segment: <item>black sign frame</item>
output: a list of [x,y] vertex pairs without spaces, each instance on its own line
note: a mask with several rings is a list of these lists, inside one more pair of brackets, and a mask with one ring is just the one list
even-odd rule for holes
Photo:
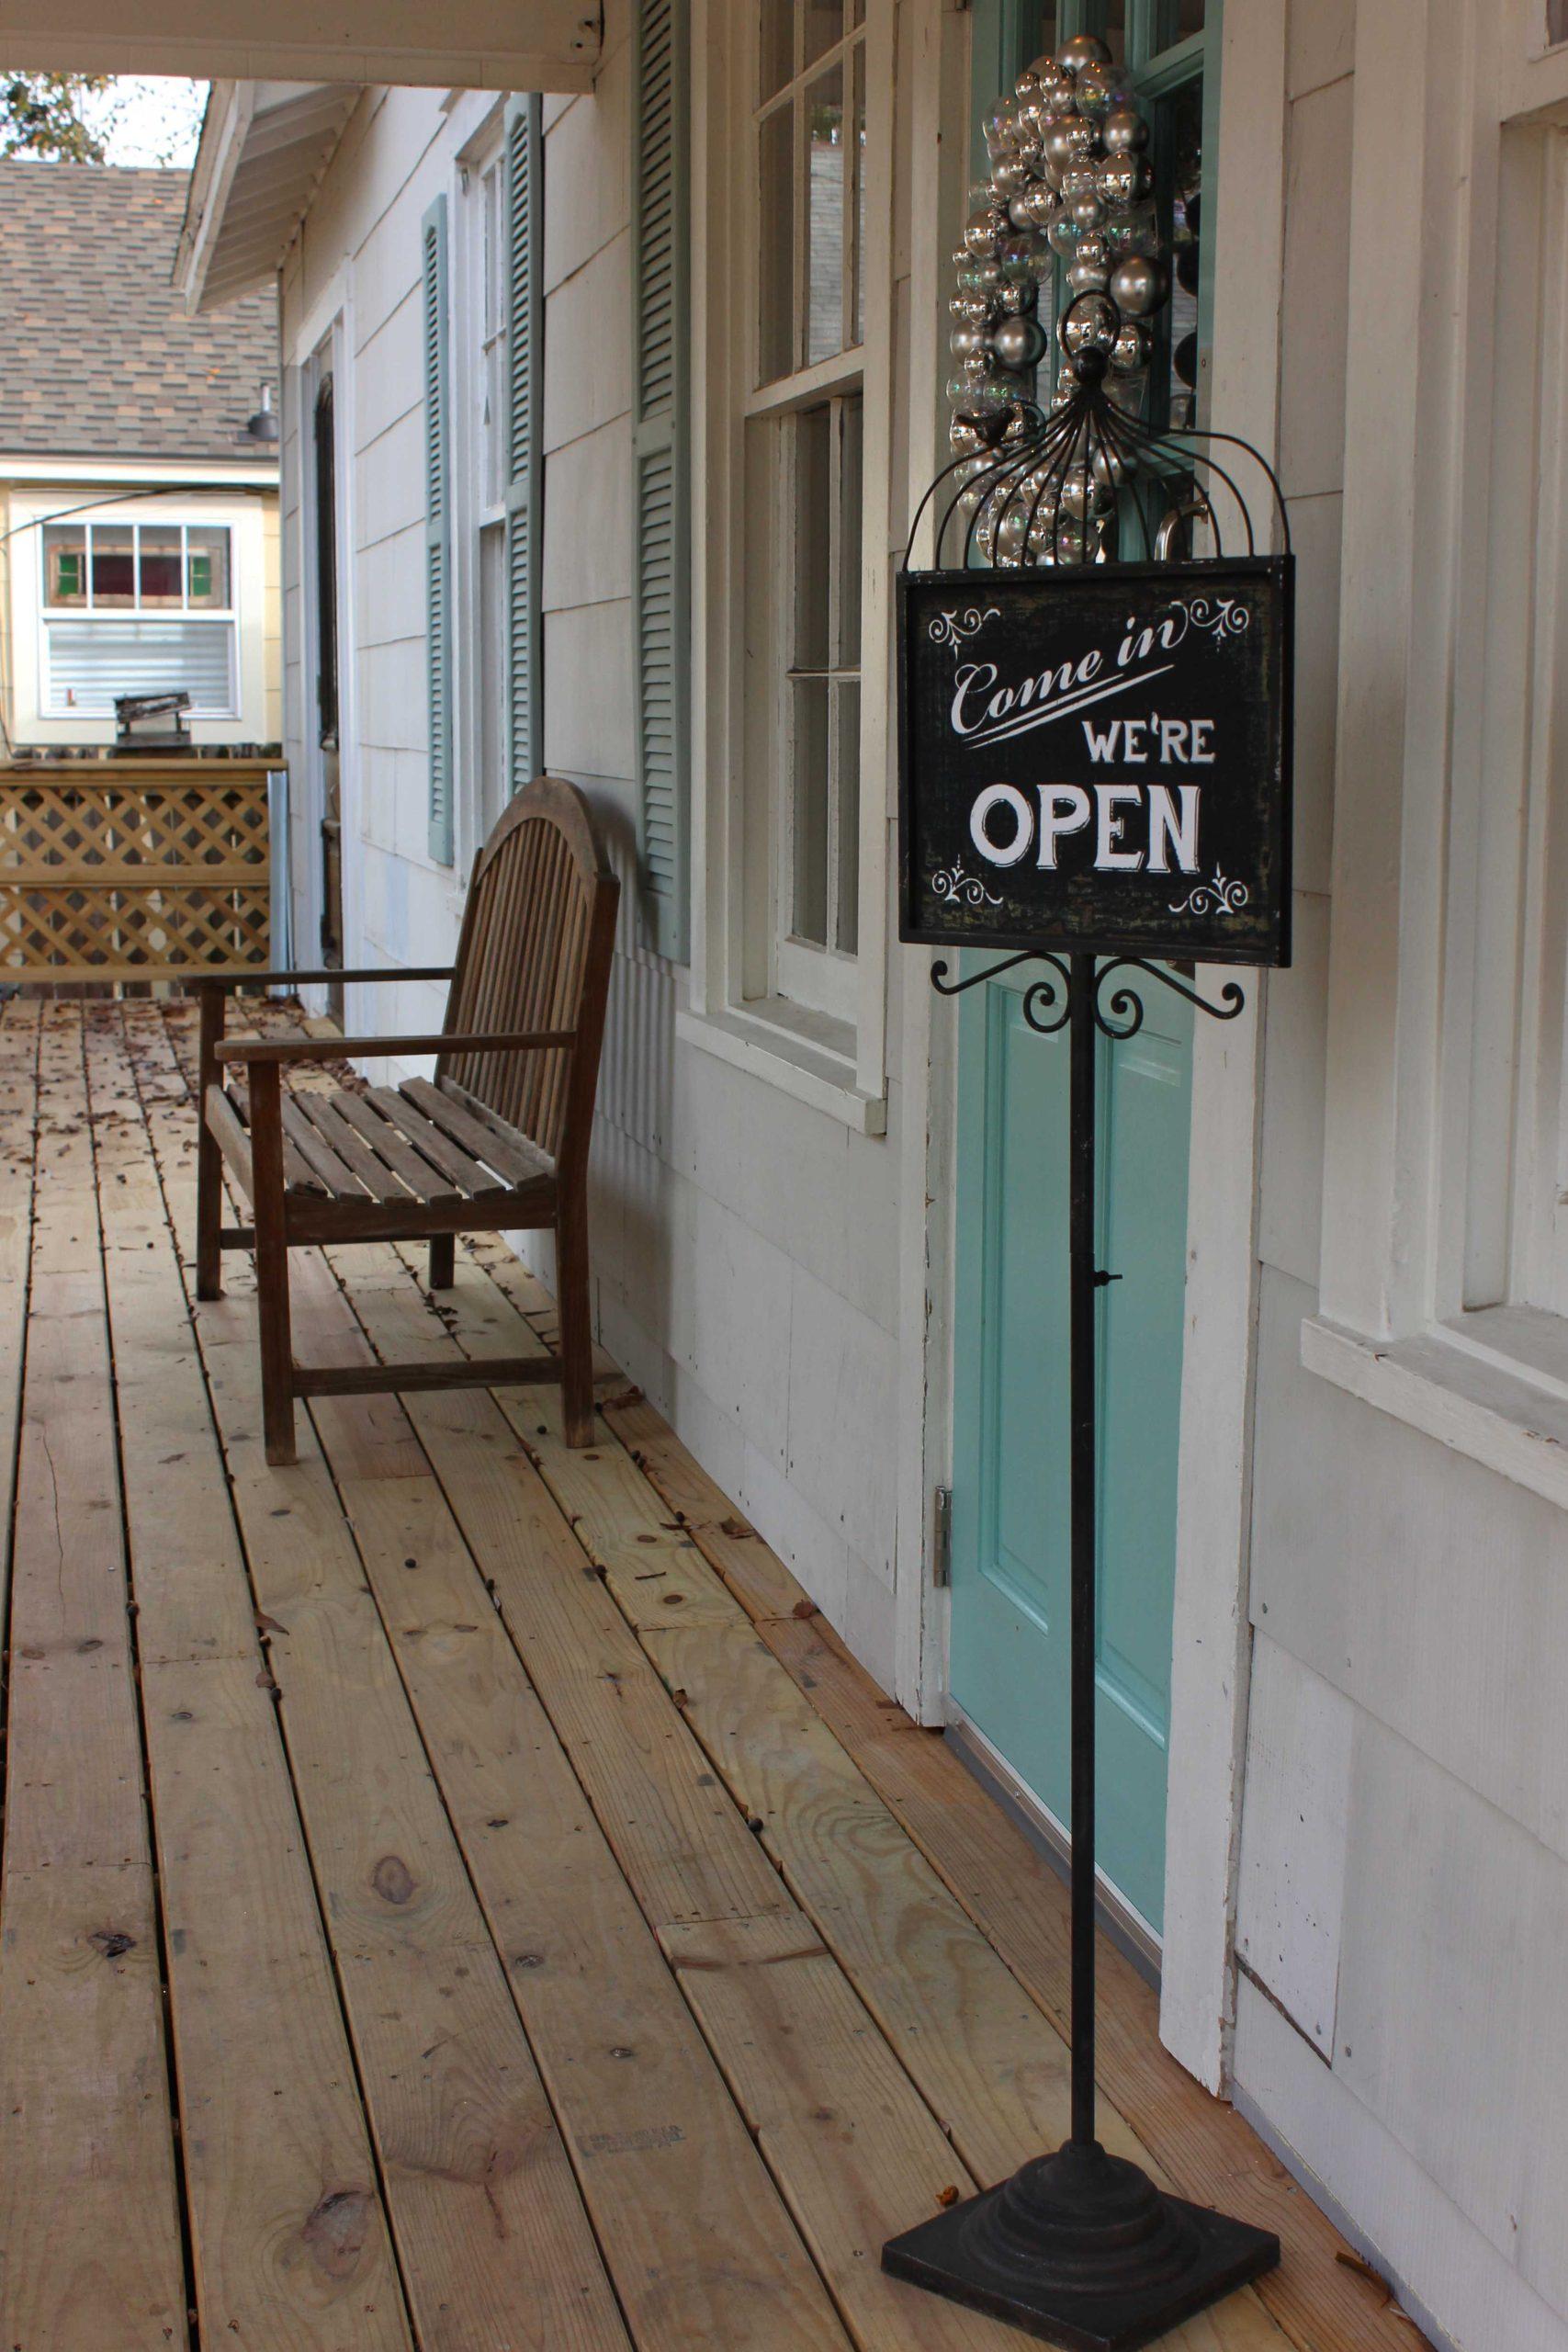
[[[1201,560],[1178,565],[1142,563],[1010,570],[905,571],[898,576],[899,849],[898,936],[908,944],[1025,951],[1038,949],[1279,968],[1290,964],[1292,818],[1293,557],[1285,555]],[[1226,595],[1243,597],[1269,625],[1258,636],[1201,624],[1192,651],[1213,684],[1230,666],[1240,677],[1249,663],[1258,670],[1261,690],[1244,722],[1243,763],[1249,780],[1239,808],[1226,806],[1230,824],[1252,827],[1242,899],[1221,898],[1203,879],[1189,892],[1196,906],[1128,913],[1122,877],[1078,876],[1056,885],[1056,903],[998,922],[988,918],[987,899],[956,889],[938,906],[919,865],[936,820],[921,804],[934,760],[922,752],[919,729],[929,731],[929,677],[919,667],[933,641],[954,648],[994,617],[1011,618],[1014,632],[1038,625],[1038,610],[1058,601],[1079,620],[1110,614],[1122,599],[1143,626],[1181,599],[1188,610],[1216,610]],[[910,658],[913,631],[929,632],[918,660]],[[957,633],[937,641],[931,632],[945,620]],[[1042,653],[1037,672],[1052,667]]]

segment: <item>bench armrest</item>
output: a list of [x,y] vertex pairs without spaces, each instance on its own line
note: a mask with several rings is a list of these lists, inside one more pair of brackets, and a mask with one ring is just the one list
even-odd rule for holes
[[216,1059],[223,1063],[285,1065],[358,1057],[378,1057],[412,1054],[450,1054],[456,1052],[544,1050],[574,1046],[578,1037],[574,1029],[536,1032],[349,1037],[335,1036],[274,1039],[243,1035],[228,1038],[215,1047]]
[[378,967],[342,969],[254,970],[247,968],[209,973],[197,970],[188,975],[189,981],[198,989],[237,989],[280,986],[287,983],[312,985],[379,982],[400,980],[426,981],[451,978],[452,967]]

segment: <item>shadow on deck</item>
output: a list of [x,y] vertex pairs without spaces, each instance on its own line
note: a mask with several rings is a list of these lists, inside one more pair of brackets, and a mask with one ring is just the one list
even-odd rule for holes
[[[312,1402],[295,1468],[265,1465],[248,1262],[229,1257],[231,1296],[194,1312],[194,1021],[185,1006],[12,1002],[0,1018],[0,1482],[15,1475],[0,1996],[0,2344],[29,2352],[242,2343],[255,2352],[960,2352],[1018,2346],[1019,2336],[880,2275],[882,2239],[1063,2136],[1067,2123],[1066,1891],[939,1739],[921,1731],[845,1656],[791,1576],[618,1375],[601,1382],[602,1444],[569,1453],[548,1388]],[[1422,2339],[1238,2117],[1198,2090],[1158,2046],[1156,1996],[1102,1945],[1102,2131],[1181,2189],[1280,2232],[1280,2271],[1168,2339],[1194,2352],[1410,2352]],[[499,1244],[459,1250],[457,1288],[431,1297],[417,1256],[383,1246],[295,1256],[296,1344],[303,1359],[525,1353],[549,1344],[550,1300]]]

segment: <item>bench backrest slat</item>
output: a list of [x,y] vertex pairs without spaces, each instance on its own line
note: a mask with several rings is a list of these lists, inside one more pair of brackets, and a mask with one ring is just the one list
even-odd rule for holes
[[502,815],[475,863],[444,1026],[448,1035],[573,1029],[575,1044],[539,1051],[443,1054],[435,1078],[453,1080],[550,1156],[563,1177],[586,1159],[610,971],[618,888],[587,803],[574,786],[545,776],[525,786]]

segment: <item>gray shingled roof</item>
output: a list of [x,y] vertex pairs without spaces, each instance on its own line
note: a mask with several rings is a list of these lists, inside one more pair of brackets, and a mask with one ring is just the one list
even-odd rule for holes
[[253,459],[275,464],[276,446],[256,445],[244,435],[263,381],[277,386],[276,298],[271,287],[191,318],[170,283],[189,177],[186,171],[0,160],[0,456],[25,456]]

